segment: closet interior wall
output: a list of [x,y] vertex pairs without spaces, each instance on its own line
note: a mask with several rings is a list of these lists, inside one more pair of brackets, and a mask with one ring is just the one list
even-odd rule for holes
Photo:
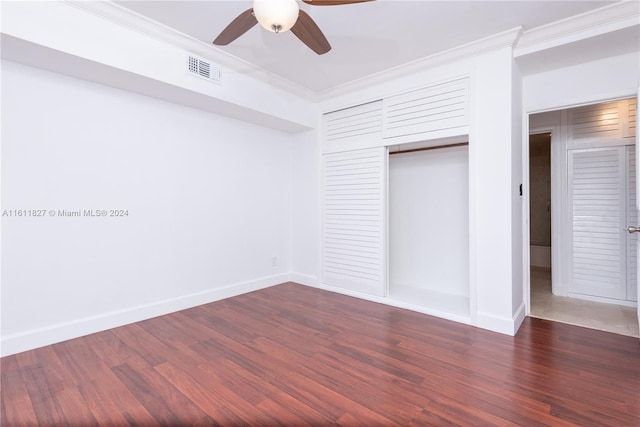
[[412,149],[390,153],[389,166],[389,297],[456,314],[460,316],[469,317],[469,177],[468,145],[464,143],[425,149]]

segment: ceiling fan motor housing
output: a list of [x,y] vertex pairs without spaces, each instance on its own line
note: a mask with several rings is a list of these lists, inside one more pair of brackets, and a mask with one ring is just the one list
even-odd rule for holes
[[260,25],[269,31],[277,33],[289,30],[297,21],[299,13],[299,7],[296,0],[254,0],[253,9],[255,16]]

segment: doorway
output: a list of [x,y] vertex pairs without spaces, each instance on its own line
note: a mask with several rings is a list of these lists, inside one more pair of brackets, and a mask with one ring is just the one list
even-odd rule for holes
[[[551,256],[552,252],[551,207],[551,132],[545,132],[537,134],[531,134],[529,140],[529,164],[530,186],[530,258],[532,285],[532,295],[539,296],[540,292],[552,293],[552,261]],[[536,301],[535,307],[539,308],[540,304]]]
[[629,236],[621,230],[636,219],[628,217],[631,211],[635,212],[635,157],[634,136],[628,130],[625,135],[624,122],[616,119],[628,113],[629,99],[530,116],[529,161],[530,312],[531,316],[638,337],[638,324],[635,302],[628,297],[635,294],[630,288],[636,281],[635,236]]
[[530,201],[529,205],[530,213],[530,270],[531,286],[530,290],[531,314],[536,317],[544,316],[549,310],[550,297],[552,293],[552,265],[551,194],[551,132],[529,134],[529,175]]

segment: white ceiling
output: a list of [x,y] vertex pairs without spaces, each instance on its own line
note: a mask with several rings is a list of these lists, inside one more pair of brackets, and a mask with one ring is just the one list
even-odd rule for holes
[[[301,4],[301,8],[307,11],[319,26],[333,47],[329,53],[319,56],[309,49],[290,32],[275,34],[256,26],[228,46],[211,48],[222,50],[316,92],[320,92],[469,42],[520,26],[527,30],[613,3],[612,1],[471,1],[379,0],[367,3],[337,6],[314,7]],[[252,2],[243,0],[227,1],[208,0],[192,1],[128,1],[116,1],[116,3],[197,39],[209,43],[240,13],[252,7]]]

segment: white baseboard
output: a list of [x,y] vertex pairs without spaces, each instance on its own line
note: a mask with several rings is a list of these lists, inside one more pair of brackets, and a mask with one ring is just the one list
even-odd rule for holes
[[[427,314],[465,324],[471,324],[469,318],[435,310],[383,297],[375,296],[322,284],[318,277],[299,273],[284,273],[204,291],[122,310],[84,318],[73,321],[31,330],[2,337],[0,344],[0,355],[5,356],[52,344],[163,315],[235,296],[265,288],[289,281],[371,301]],[[478,313],[476,326],[508,335],[515,335],[526,315],[524,302],[516,311],[512,319],[498,317],[484,313]]]
[[318,287],[319,279],[318,277],[301,273],[291,272],[289,280],[296,283],[312,287]]
[[523,322],[526,317],[526,305],[524,301],[523,301],[516,311],[513,317],[514,330],[512,335],[516,335],[518,331]]
[[13,354],[71,339],[174,312],[224,299],[265,288],[289,281],[290,275],[285,273],[230,285],[197,293],[182,296],[122,310],[79,319],[71,322],[44,327],[2,337],[0,348],[0,355],[4,356]]
[[514,336],[520,327],[526,316],[526,307],[524,302],[522,302],[512,317],[500,317],[485,313],[478,313],[475,326],[473,323],[469,317],[461,316],[395,300],[388,297],[383,297],[366,294],[324,284],[319,282],[308,285],[318,288],[358,298],[414,311],[464,324],[470,325],[507,335]]
[[415,304],[413,304],[398,300],[388,297],[372,295],[360,292],[320,283],[316,283],[315,285],[308,285],[321,289],[369,301],[409,310],[453,321],[464,324],[470,325],[472,320],[468,317],[454,314]]
[[477,313],[477,326],[481,328],[508,335],[514,336],[520,327],[526,316],[526,307],[523,301],[518,308],[512,317],[513,318],[501,317],[486,313]]

